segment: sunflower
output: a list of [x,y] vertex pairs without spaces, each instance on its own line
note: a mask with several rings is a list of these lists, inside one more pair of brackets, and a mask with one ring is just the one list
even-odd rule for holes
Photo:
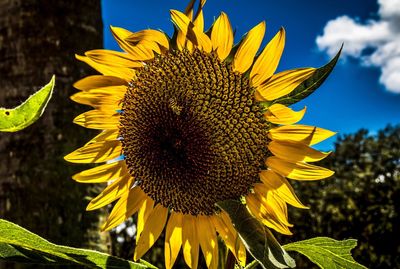
[[171,39],[162,31],[149,29],[134,32],[111,26],[113,35],[123,51],[92,50],[77,58],[103,74],[86,77],[73,85],[80,91],[70,98],[74,101],[94,108],[74,118],[74,122],[87,128],[102,130],[99,134],[82,147],[67,155],[65,160],[76,163],[104,163],[73,176],[74,180],[84,183],[108,183],[107,187],[88,204],[88,211],[116,202],[102,230],[112,229],[137,212],[137,230],[134,260],[140,259],[152,246],[165,228],[165,267],[171,269],[182,247],[185,262],[191,268],[197,268],[200,248],[208,268],[218,268],[218,235],[242,266],[246,264],[246,250],[227,213],[215,207],[217,202],[229,199],[241,199],[252,215],[265,225],[282,234],[291,234],[287,213],[287,204],[300,208],[306,208],[297,197],[287,179],[300,180],[317,180],[332,176],[332,171],[307,163],[318,161],[330,154],[314,150],[311,146],[333,135],[330,131],[316,127],[295,124],[303,118],[306,109],[296,111],[275,101],[291,92],[299,85],[314,74],[315,68],[301,68],[275,73],[284,47],[285,33],[283,27],[258,54],[265,32],[265,22],[261,22],[249,31],[238,44],[234,45],[234,35],[227,14],[221,13],[208,31],[204,31],[203,8],[205,0],[200,2],[195,13],[195,1],[191,0],[185,12],[170,10],[175,32]]

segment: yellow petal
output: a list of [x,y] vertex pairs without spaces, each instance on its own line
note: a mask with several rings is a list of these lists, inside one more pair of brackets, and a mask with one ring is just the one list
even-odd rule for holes
[[76,82],[75,82],[73,86],[77,89],[84,91],[97,88],[100,88],[112,86],[128,86],[128,83],[124,80],[118,77],[110,76],[97,75],[93,75],[84,78]]
[[175,42],[176,41],[177,48],[181,51],[185,48],[192,52],[193,50],[192,46],[186,46],[187,41],[185,36],[182,31],[178,31],[177,34]]
[[115,179],[119,178],[127,172],[122,168],[125,166],[125,162],[117,161],[119,162],[115,162],[98,166],[91,169],[85,170],[79,173],[75,174],[72,178],[78,182],[83,183],[100,183],[109,181]]
[[324,129],[312,126],[300,125],[288,125],[286,126],[281,126],[270,130],[268,135],[270,139],[274,140],[285,141],[289,140],[303,143],[310,146],[320,142],[334,135],[335,133],[331,131]]
[[107,107],[112,106],[117,107],[121,107],[121,102],[124,97],[127,87],[125,86],[110,86],[112,87],[107,87],[91,89],[86,91],[81,91],[69,97],[74,101],[81,104],[88,105],[101,110],[102,107]]
[[[175,10],[170,10],[172,21],[182,34],[184,36],[191,42],[200,49],[208,53],[212,51],[212,45],[211,41],[208,36],[198,29],[190,20],[185,14],[179,11]],[[182,40],[179,40],[179,43],[182,43]],[[178,44],[179,47],[183,44]]]
[[211,221],[210,217],[201,215],[198,215],[196,224],[197,226],[197,232],[199,236],[199,240],[202,251],[208,268],[213,269],[213,268],[217,269],[218,265],[218,243],[215,228]]
[[134,256],[134,260],[136,261],[140,259],[153,245],[156,241],[160,235],[166,223],[168,214],[168,209],[161,205],[162,204],[157,204],[148,217],[146,221],[146,225],[145,225],[135,249]]
[[184,215],[182,222],[183,227],[182,228],[182,241],[183,253],[184,259],[187,265],[192,269],[196,269],[198,265],[199,251],[199,241],[196,226],[196,217],[191,215]]
[[110,29],[112,33],[117,40],[116,40],[119,45],[120,45],[123,50],[126,50],[121,46],[125,46],[126,44],[125,42],[119,43],[120,41],[124,41],[130,36],[133,34],[132,32],[126,29],[119,27],[110,26]]
[[240,265],[244,267],[246,264],[246,252],[245,247],[233,225],[227,213],[223,211],[220,214],[213,216],[212,219],[214,225],[218,233],[224,241],[229,250],[233,253],[236,259]]
[[120,114],[115,111],[119,108],[117,106],[114,110],[108,111],[95,109],[81,114],[74,119],[73,122],[79,125],[87,128],[103,130],[110,129],[114,129],[118,128],[119,124]]
[[132,185],[134,180],[133,179],[129,174],[125,174],[124,176],[116,180],[105,188],[98,196],[91,200],[86,209],[88,211],[97,209],[107,205],[111,203],[122,196],[123,194],[128,192]]
[[135,71],[133,69],[124,67],[114,67],[98,63],[90,59],[89,57],[85,56],[75,55],[77,59],[87,64],[102,74],[106,76],[111,76],[121,78],[128,82],[132,80],[133,79],[135,75]]
[[298,180],[317,180],[326,178],[331,176],[335,173],[328,169],[321,167],[304,163],[299,162],[295,163],[288,162],[278,158],[274,156],[267,159],[266,164],[269,168],[282,175],[288,178]]
[[[205,38],[203,33],[204,29],[204,20],[202,8],[205,4],[205,0],[203,0],[199,2],[199,6],[196,14],[193,19],[193,11],[194,1],[190,3],[189,4],[185,11],[185,15],[192,21],[194,26],[195,26],[199,35],[204,36],[201,38]],[[186,38],[182,33],[178,33],[178,38],[180,39],[180,43],[186,43],[186,47],[191,53],[193,50],[193,46],[194,46],[192,42],[188,40],[186,42]],[[206,42],[206,46],[208,45],[209,47],[209,51],[211,48],[210,44],[207,39]],[[201,47],[200,45],[199,48]]]
[[330,152],[327,153],[316,150],[304,144],[300,143],[293,142],[287,141],[271,141],[268,146],[268,148],[272,154],[280,158],[286,160],[293,162],[313,162],[321,160],[330,154]]
[[212,50],[212,44],[210,38],[203,32],[198,30],[197,27],[194,27],[197,39],[199,46],[200,49],[207,53],[210,53]]
[[98,163],[103,162],[114,159],[118,157],[122,154],[122,147],[120,141],[101,141],[84,146],[65,156],[64,159],[67,161],[75,163]]
[[281,223],[285,228],[294,226],[288,222],[287,206],[285,202],[274,192],[266,189],[264,184],[260,183],[256,183],[254,186],[254,191],[257,198],[261,203],[260,211],[265,214],[265,213],[275,218],[277,222]]
[[255,96],[255,100],[260,102],[267,101],[265,98],[263,98],[258,90],[256,90],[254,96]]
[[213,47],[213,50],[215,50],[219,59],[221,60],[225,60],[229,54],[231,50],[233,45],[234,39],[232,28],[228,16],[222,12],[215,22],[212,29],[211,34],[211,39]]
[[109,230],[117,226],[124,221],[137,212],[142,205],[146,198],[146,196],[143,191],[139,187],[135,187],[128,192],[124,193],[115,205],[108,218],[106,222],[102,227],[102,231]]
[[[194,27],[191,29],[189,29],[191,34],[189,38],[187,40],[187,34],[179,30],[177,34],[176,42],[179,50],[181,50],[185,47],[188,51],[192,52],[195,46],[196,47],[201,48],[201,46],[198,41],[195,33],[194,35]],[[198,11],[196,16],[193,19],[193,5],[195,1],[191,1],[188,6],[185,12],[185,14],[187,17],[193,24],[197,29],[198,35],[203,35],[204,24],[204,20],[202,11],[202,7],[201,3]],[[192,41],[190,40],[192,37]],[[190,22],[189,25],[191,25]],[[195,44],[192,43],[194,42]]]
[[[194,35],[193,28],[195,27],[189,18],[183,13],[177,10],[170,10],[171,19],[175,26],[186,36],[189,34]],[[195,37],[190,38],[194,40],[195,40]]]
[[[183,48],[187,47],[187,48],[191,53],[192,51],[192,43],[191,46],[186,46],[187,40],[186,39],[186,34],[185,34],[181,31],[179,29],[175,28],[175,30],[178,32],[173,35],[175,36],[176,34],[176,38],[175,41],[177,46],[179,50],[183,50]],[[189,19],[191,21],[193,17],[193,11],[195,0],[191,0],[187,6],[184,13]]]
[[[191,53],[192,49],[192,48],[186,46],[187,40],[187,35],[189,30],[192,37],[191,38],[195,40],[193,29],[189,29],[188,28],[191,21],[191,18],[193,11],[192,9],[185,11],[186,16],[181,16],[179,12],[174,10],[170,10],[171,18],[171,19],[174,24],[176,28],[175,28],[177,32],[176,35],[176,44],[179,50],[181,50],[181,51],[185,48],[187,48]],[[194,1],[193,0],[191,3],[193,2],[194,5]],[[189,14],[186,13],[189,12]],[[193,24],[192,27],[193,28]]]
[[[161,53],[161,49],[159,45],[155,42],[146,40],[142,40],[136,44],[138,45],[136,46],[140,45],[146,47],[148,49],[153,50],[151,51],[155,52],[160,55]],[[166,51],[164,48],[163,51]]]
[[179,253],[182,243],[182,220],[183,214],[175,212],[171,212],[171,214],[166,228],[165,239],[165,247],[164,251],[165,259],[165,265],[167,269],[171,269],[173,266]]
[[272,76],[269,80],[259,86],[258,86],[257,90],[264,99],[271,101],[277,99],[290,93],[305,80],[312,76],[316,69],[314,68],[298,68],[300,69],[295,69],[281,72]]
[[146,195],[146,198],[139,210],[137,218],[137,225],[136,240],[136,244],[138,244],[141,235],[147,220],[147,219],[153,210],[154,206],[154,202],[151,198]]
[[307,209],[308,207],[304,206],[295,193],[292,187],[286,179],[282,176],[270,170],[260,172],[260,178],[267,189],[263,190],[261,187],[261,194],[264,194],[269,190],[276,192],[284,201],[290,204],[295,207]]
[[109,129],[111,130],[106,130],[102,131],[96,136],[87,142],[85,145],[88,145],[96,142],[107,141],[117,140],[119,136],[119,130],[117,129]]
[[199,10],[198,14],[193,22],[193,23],[198,30],[198,31],[203,32],[204,30],[204,22],[203,11],[201,10]]
[[254,65],[251,71],[250,75],[252,86],[256,87],[271,77],[275,72],[278,65],[284,48],[285,42],[285,31],[282,27],[280,30],[268,44],[256,60]]
[[145,41],[154,42],[168,50],[169,48],[169,41],[165,33],[162,32],[157,30],[150,29],[146,29],[138,32],[133,33],[126,38],[125,41],[133,43],[137,43],[144,40]]
[[264,21],[259,24],[250,30],[242,41],[234,57],[233,64],[233,70],[242,73],[246,72],[250,67],[253,63],[254,57],[255,57],[263,39],[265,33],[266,25]]
[[127,40],[133,33],[125,29],[111,26],[110,28],[113,35],[119,45],[124,51],[128,53],[132,56],[134,60],[139,61],[144,61],[149,60],[154,58],[154,54],[151,48],[149,48],[141,44],[133,45],[130,44]]
[[261,197],[255,194],[251,193],[246,196],[246,203],[248,208],[253,215],[262,223],[268,227],[275,230],[280,233],[290,235],[292,234],[288,228],[288,225],[279,220],[276,213],[270,206],[262,203],[261,201]]
[[278,104],[273,104],[272,106],[268,107],[268,111],[264,114],[265,118],[270,122],[276,124],[280,124],[287,125],[296,123],[302,119],[305,113],[306,109],[306,108],[300,111],[296,112],[289,108],[284,105]]
[[85,52],[85,55],[95,62],[101,64],[108,66],[116,67],[137,68],[143,67],[142,63],[134,60],[131,55],[130,55],[126,53],[109,50],[102,49],[98,49],[96,50],[92,50]]
[[144,61],[154,59],[153,47],[152,46],[148,46],[149,42],[139,42],[136,46],[132,47],[129,53],[136,59]]

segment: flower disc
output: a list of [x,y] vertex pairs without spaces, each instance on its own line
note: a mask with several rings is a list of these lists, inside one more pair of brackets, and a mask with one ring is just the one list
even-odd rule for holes
[[156,202],[177,212],[195,215],[202,214],[209,215],[214,213],[216,202],[227,199],[236,199],[248,193],[253,184],[259,180],[259,173],[267,155],[267,139],[268,123],[264,118],[260,107],[254,100],[254,90],[251,86],[247,77],[237,72],[232,71],[232,66],[228,63],[219,61],[216,56],[196,50],[191,53],[184,50],[171,52],[158,56],[139,71],[136,78],[132,80],[123,100],[123,111],[120,121],[120,132],[126,163],[130,173],[137,181],[142,190]]

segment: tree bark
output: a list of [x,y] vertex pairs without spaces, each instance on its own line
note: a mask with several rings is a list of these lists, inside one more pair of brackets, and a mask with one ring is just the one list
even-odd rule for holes
[[84,212],[88,200],[84,197],[93,196],[94,192],[93,186],[87,186],[73,182],[71,175],[87,167],[73,165],[63,160],[64,156],[86,142],[92,133],[72,123],[72,119],[85,109],[74,104],[68,97],[75,92],[72,86],[73,82],[87,75],[90,69],[75,59],[74,54],[82,54],[87,50],[102,47],[102,26],[100,0],[73,1],[25,0],[0,0],[0,106],[10,108],[17,105],[48,82],[53,74],[57,75],[53,97],[41,119],[30,127],[17,133],[0,133],[0,217],[14,222],[53,242],[71,246],[96,248],[103,251],[107,250],[106,237],[101,235],[98,227],[100,215],[96,212]]

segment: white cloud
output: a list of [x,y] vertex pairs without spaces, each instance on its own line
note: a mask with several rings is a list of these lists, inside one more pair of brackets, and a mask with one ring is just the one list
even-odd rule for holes
[[379,8],[378,14],[379,18],[376,20],[372,20],[362,23],[355,19],[345,16],[341,16],[328,22],[325,27],[322,35],[317,37],[316,42],[319,49],[326,52],[331,56],[335,54],[342,43],[344,43],[343,53],[343,57],[349,57],[359,58],[362,64],[366,66],[374,66],[381,69],[380,82],[390,91],[400,93],[400,0],[378,0]]
[[400,16],[400,1],[398,0],[378,0],[379,5],[380,3],[379,13],[382,18],[386,18],[390,19],[398,17],[396,18],[399,18]]

